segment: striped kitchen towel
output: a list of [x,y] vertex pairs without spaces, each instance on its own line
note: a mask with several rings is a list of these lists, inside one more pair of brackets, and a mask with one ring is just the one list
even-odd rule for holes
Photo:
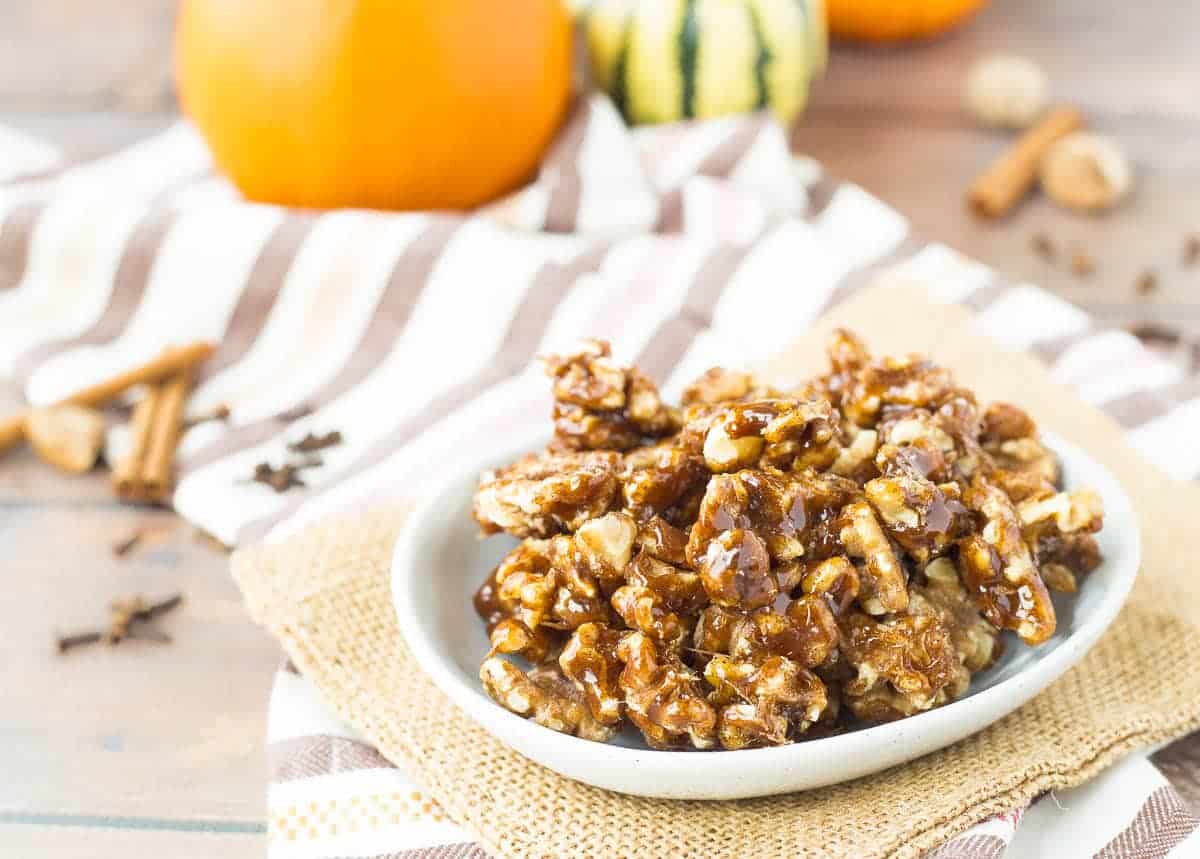
[[[792,156],[784,130],[764,116],[629,131],[604,97],[581,99],[533,184],[474,215],[354,211],[302,212],[246,203],[217,175],[196,132],[184,123],[114,155],[83,163],[61,162],[46,146],[0,132],[0,375],[16,380],[32,403],[44,403],[152,356],[169,344],[206,337],[220,346],[201,372],[189,407],[197,414],[227,404],[230,420],[197,424],[183,438],[175,508],[228,546],[281,537],[326,514],[409,495],[437,469],[453,466],[482,443],[501,445],[545,421],[548,392],[533,359],[586,335],[610,339],[616,355],[646,368],[674,396],[685,381],[714,363],[737,366],[766,357],[824,310],[886,269],[925,286],[936,299],[973,305],[982,332],[1014,350],[1032,349],[1051,365],[1056,376],[1121,421],[1144,454],[1181,479],[1200,474],[1200,448],[1189,441],[1200,425],[1200,386],[1195,368],[1121,330],[1097,327],[1083,311],[1031,285],[1003,283],[989,268],[912,236],[907,219],[855,185],[832,179],[812,160]],[[283,672],[270,710],[275,767],[270,800],[273,856],[473,855],[461,832],[395,768],[326,714],[302,678]],[[1073,793],[1063,820],[1082,821],[1092,835],[1074,855],[1161,856],[1195,841],[1195,821],[1144,760]],[[290,441],[336,429],[345,440],[304,473],[305,485],[281,494],[247,480],[259,462],[282,462]],[[998,856],[1017,830],[1016,848],[1033,819],[1054,818],[1045,799],[1025,814],[1003,815],[939,850],[938,857]],[[1089,812],[1092,794],[1109,812]],[[123,435],[115,430],[109,446],[118,453]]]

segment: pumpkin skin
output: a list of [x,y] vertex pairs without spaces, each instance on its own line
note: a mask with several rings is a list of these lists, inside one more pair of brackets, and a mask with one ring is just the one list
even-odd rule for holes
[[792,121],[804,108],[811,79],[823,72],[828,52],[824,0],[597,0],[587,8],[585,26],[593,75],[630,123],[659,123],[768,109],[784,122]]
[[946,31],[957,25],[986,4],[987,0],[827,0],[829,28],[835,37],[868,42],[886,42],[912,40],[930,37]]
[[572,30],[569,12],[559,0],[182,0],[176,30],[176,71],[181,104],[208,142],[216,163],[250,200],[313,208],[466,209],[490,201],[529,179],[566,114],[572,83]]

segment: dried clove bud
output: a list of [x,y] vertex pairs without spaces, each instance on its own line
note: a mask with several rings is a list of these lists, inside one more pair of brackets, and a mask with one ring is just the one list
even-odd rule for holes
[[172,610],[183,602],[183,594],[176,594],[157,602],[148,602],[141,595],[115,600],[110,606],[110,619],[108,628],[104,631],[92,631],[57,637],[56,642],[58,653],[65,653],[77,647],[89,644],[104,642],[112,646],[127,638],[151,641],[161,643],[168,643],[172,640],[169,635],[149,625],[152,620]]
[[1047,262],[1054,262],[1057,256],[1057,250],[1049,235],[1043,232],[1039,232],[1034,235],[1031,242],[1032,251]]
[[317,435],[309,433],[299,441],[288,444],[288,449],[293,452],[302,453],[308,453],[315,452],[340,445],[344,441],[341,432],[335,430],[323,435]]
[[1200,262],[1200,233],[1193,233],[1185,238],[1182,256],[1182,262],[1184,266],[1192,266]]
[[57,650],[61,654],[65,653],[80,646],[96,643],[102,640],[103,636],[100,632],[92,632],[81,633],[58,637],[56,641]]
[[322,462],[318,457],[302,461],[286,463],[279,466],[274,466],[267,462],[259,462],[250,481],[265,484],[278,493],[283,493],[293,488],[301,488],[306,486],[305,482],[300,478],[299,474],[302,470],[321,466]]
[[1096,265],[1094,260],[1084,249],[1078,248],[1072,252],[1071,261],[1071,272],[1078,277],[1084,278],[1089,277],[1095,272]]
[[33,411],[27,418],[26,432],[33,449],[42,460],[60,470],[72,474],[85,473],[94,467],[103,446],[106,426],[103,416],[93,409],[72,405],[58,405]]
[[112,546],[112,553],[114,557],[122,558],[126,556],[141,543],[145,535],[142,529],[138,528],[131,531],[114,542]]
[[1154,292],[1158,286],[1158,278],[1155,272],[1151,270],[1146,270],[1138,276],[1135,282],[1135,291],[1140,296],[1146,296]]

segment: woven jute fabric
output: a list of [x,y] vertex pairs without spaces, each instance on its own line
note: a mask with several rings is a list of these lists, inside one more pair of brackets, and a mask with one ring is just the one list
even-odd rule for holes
[[418,779],[454,818],[476,833],[483,848],[502,857],[683,857],[914,857],[992,814],[1010,809],[1049,789],[1078,785],[1134,748],[1174,737],[1200,726],[1200,584],[1191,554],[1200,489],[1171,481],[1136,458],[1113,422],[1054,383],[1036,358],[998,347],[976,331],[966,308],[929,303],[922,290],[891,283],[865,291],[841,306],[763,370],[779,382],[820,370],[825,331],[837,323],[858,330],[878,353],[922,351],[948,365],[983,398],[1016,401],[1037,416],[1041,425],[1082,446],[1116,473],[1134,500],[1141,521],[1144,563],[1130,600],[1113,626],[1080,664],[1013,715],[956,745],[872,777],[804,793],[732,802],[664,801],[621,796],[566,780],[507,749],[454,707],[436,688],[408,651],[392,610],[389,567],[393,542],[404,520],[403,509],[378,510],[326,522],[281,544],[250,549],[235,555],[234,571],[253,616],[280,639],[293,660],[339,714]]

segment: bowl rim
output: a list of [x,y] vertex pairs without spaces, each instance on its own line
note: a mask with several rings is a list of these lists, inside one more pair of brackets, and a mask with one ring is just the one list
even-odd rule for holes
[[[1130,593],[1141,564],[1141,538],[1137,517],[1126,491],[1105,465],[1054,433],[1043,431],[1040,439],[1058,455],[1087,467],[1087,486],[1099,492],[1104,503],[1106,524],[1121,525],[1122,552],[1112,562],[1123,562],[1099,602],[1055,648],[1006,679],[945,705],[905,718],[828,737],[777,746],[736,750],[663,750],[635,748],[587,740],[552,730],[511,712],[492,701],[480,687],[463,682],[458,674],[459,666],[423,632],[427,624],[421,617],[413,593],[417,573],[430,569],[421,549],[424,536],[434,527],[444,527],[447,502],[462,495],[464,487],[474,485],[480,473],[545,445],[545,432],[530,433],[525,439],[475,458],[440,481],[408,517],[393,547],[392,597],[402,635],[422,669],[445,695],[488,733],[542,765],[564,772],[546,761],[563,756],[573,762],[572,769],[591,764],[608,769],[627,766],[648,767],[665,775],[680,775],[699,766],[723,768],[733,760],[741,770],[748,763],[796,767],[817,758],[856,755],[887,745],[907,743],[932,734],[950,737],[922,752],[928,753],[983,730],[1039,693],[1081,660],[1113,622]],[[955,727],[965,715],[964,706],[973,706],[984,718],[964,732]],[[536,747],[545,760],[525,752]]]

